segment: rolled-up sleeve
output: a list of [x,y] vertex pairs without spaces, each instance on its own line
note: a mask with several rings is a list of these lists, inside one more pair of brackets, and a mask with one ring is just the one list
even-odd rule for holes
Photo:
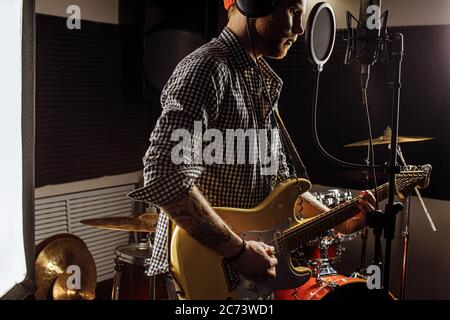
[[[157,206],[161,206],[178,200],[185,196],[205,169],[205,165],[200,161],[195,161],[194,155],[195,147],[202,146],[201,142],[202,136],[198,134],[198,121],[201,121],[201,134],[217,117],[225,89],[226,73],[221,64],[212,57],[199,54],[194,54],[183,60],[177,67],[164,88],[161,97],[162,112],[150,137],[150,145],[143,159],[144,169],[144,187],[135,190],[127,195],[134,200],[148,202]],[[172,136],[177,129],[189,134],[192,143],[188,143],[191,148],[184,148],[181,155],[182,161],[173,161],[172,153],[181,143],[185,144],[178,135]],[[197,120],[197,130],[193,129]],[[177,152],[177,157],[181,154]]]

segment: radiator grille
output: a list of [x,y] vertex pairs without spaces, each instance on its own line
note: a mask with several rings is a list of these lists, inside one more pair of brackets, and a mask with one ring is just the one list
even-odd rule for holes
[[91,190],[62,195],[40,198],[36,198],[35,209],[36,214],[35,233],[35,245],[51,236],[63,233],[71,233],[81,238],[87,245],[93,257],[96,264],[98,282],[112,278],[114,271],[114,250],[117,246],[129,243],[130,234],[126,232],[109,230],[105,230],[81,224],[80,221],[84,219],[97,218],[108,216],[131,216],[133,212],[133,202],[125,195],[136,187],[134,184]]

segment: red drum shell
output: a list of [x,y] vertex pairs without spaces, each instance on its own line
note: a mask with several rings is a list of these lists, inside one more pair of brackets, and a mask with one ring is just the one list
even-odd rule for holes
[[[367,286],[367,281],[363,279],[346,277],[342,275],[333,275],[322,277],[323,282],[319,284],[316,278],[311,278],[308,282],[296,289],[284,290],[277,290],[274,294],[275,300],[395,300],[394,296],[390,293],[386,295],[385,293],[379,290],[370,290]],[[334,286],[327,285],[328,281],[336,285]]]

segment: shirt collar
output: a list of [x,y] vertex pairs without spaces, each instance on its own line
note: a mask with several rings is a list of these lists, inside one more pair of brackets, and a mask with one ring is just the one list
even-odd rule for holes
[[[232,54],[235,59],[237,66],[243,70],[252,69],[256,70],[257,66],[255,62],[246,51],[245,49],[239,40],[233,33],[231,30],[225,27],[219,37],[231,50]],[[262,56],[259,60],[264,78],[268,87],[271,91],[271,95],[275,95],[275,97],[278,97],[282,87],[283,83],[282,79],[277,75],[265,60]]]
[[256,64],[253,60],[248,54],[243,46],[237,37],[236,37],[231,30],[225,27],[219,37],[231,50],[231,52],[238,66],[244,70],[251,68],[257,68]]

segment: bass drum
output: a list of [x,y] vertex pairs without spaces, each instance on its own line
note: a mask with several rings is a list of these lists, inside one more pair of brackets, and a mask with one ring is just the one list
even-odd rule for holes
[[306,283],[297,289],[283,290],[275,291],[274,296],[275,300],[370,300],[395,300],[394,296],[390,293],[386,294],[383,290],[370,290],[367,286],[367,281],[359,278],[351,278],[340,275],[323,276],[319,282],[317,278],[312,278]]

